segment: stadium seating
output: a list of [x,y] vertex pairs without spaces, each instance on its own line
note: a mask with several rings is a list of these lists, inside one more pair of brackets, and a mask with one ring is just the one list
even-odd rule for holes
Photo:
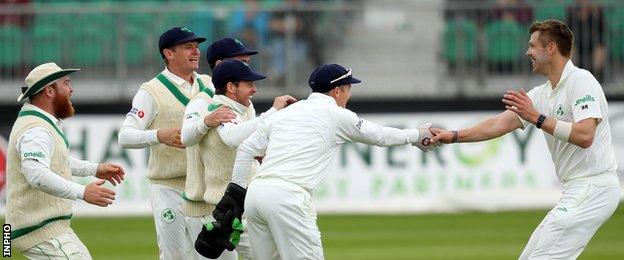
[[477,26],[475,22],[468,20],[462,20],[458,21],[450,21],[446,23],[443,34],[444,50],[444,58],[451,64],[456,64],[458,61],[460,50],[462,52],[464,60],[468,63],[476,60],[477,54]]
[[521,57],[521,53],[524,48],[525,41],[524,40],[522,27],[518,22],[511,20],[504,20],[500,21],[495,21],[486,25],[485,30],[486,57],[488,62],[496,64],[513,64]]
[[611,56],[615,59],[620,61],[624,61],[624,7],[617,8],[613,8],[607,11],[606,21],[607,25],[607,33],[609,49]]
[[50,61],[54,61],[61,62],[64,50],[63,37],[63,27],[60,25],[55,23],[47,24],[45,22],[36,20],[36,21],[32,29],[32,47],[31,64],[39,64]]
[[571,4],[571,0],[548,0],[550,1],[542,0],[534,0],[529,2],[533,8],[534,16],[534,20],[557,19],[557,20],[566,21],[567,17],[567,13],[566,8]]
[[21,28],[17,26],[13,25],[2,25],[0,28],[0,67],[6,68],[20,65],[22,56],[23,33]]

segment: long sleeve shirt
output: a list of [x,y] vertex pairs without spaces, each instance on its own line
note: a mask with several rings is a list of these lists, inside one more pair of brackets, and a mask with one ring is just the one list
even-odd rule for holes
[[[271,108],[259,116],[247,121],[241,119],[242,114],[251,113],[256,113],[252,105],[248,108],[222,95],[215,95],[214,100],[216,103],[226,105],[236,112],[237,118],[232,122],[221,124],[217,129],[219,135],[225,144],[230,147],[235,148],[252,133],[257,128],[257,123],[278,110]],[[193,99],[187,106],[185,112],[185,117],[181,133],[181,137],[182,141],[185,146],[192,146],[198,143],[201,139],[208,131],[209,127],[205,125],[204,120],[205,112],[210,104],[204,99]]]
[[[119,131],[118,140],[121,146],[125,148],[142,148],[158,144],[157,133],[158,129],[147,130],[148,127],[158,115],[159,111],[156,110],[154,100],[146,90],[139,89],[133,99],[132,107],[121,126]],[[193,87],[190,83],[174,74],[165,68],[162,73],[178,87],[180,91],[188,95],[192,92]],[[197,74],[193,73],[194,84],[197,84]]]
[[[16,148],[20,151],[22,166],[22,171],[28,183],[35,188],[54,196],[74,200],[83,198],[85,186],[65,179],[56,174],[50,170],[50,158],[55,148],[51,133],[43,127],[35,127],[26,131],[19,137]],[[73,176],[95,176],[98,164],[69,157],[69,161],[71,170]],[[61,126],[61,122],[53,116],[35,106],[27,104],[29,108],[40,112],[52,120],[60,130]]]
[[417,142],[420,132],[416,129],[405,130],[389,127],[383,127],[369,121],[360,118],[352,111],[339,107],[333,98],[324,94],[312,93],[306,100],[295,103],[259,123],[256,131],[239,146],[235,165],[233,171],[233,183],[246,187],[246,178],[254,156],[266,154],[261,165],[256,174],[255,179],[270,178],[279,178],[298,185],[309,191],[315,190],[325,177],[338,148],[342,144],[346,142],[357,142],[371,145],[384,146],[391,146],[402,145]]

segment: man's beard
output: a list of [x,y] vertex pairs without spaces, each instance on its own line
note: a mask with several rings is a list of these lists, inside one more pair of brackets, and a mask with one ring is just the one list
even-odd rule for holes
[[65,119],[70,117],[73,116],[75,111],[73,106],[70,100],[69,101],[69,96],[58,96],[54,99],[53,104],[56,113],[56,117],[60,119]]

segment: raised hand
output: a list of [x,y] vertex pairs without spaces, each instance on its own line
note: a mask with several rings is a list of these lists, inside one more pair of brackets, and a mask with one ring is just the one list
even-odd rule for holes
[[282,95],[284,96],[279,96],[275,98],[273,105],[273,107],[279,110],[297,101],[297,99],[289,95]]
[[96,175],[95,175],[97,178],[107,180],[115,186],[120,183],[124,178],[125,173],[122,167],[119,165],[111,163],[100,163],[97,168]]
[[178,148],[185,148],[185,147],[181,141],[181,129],[179,128],[164,128],[162,129],[158,129],[157,132],[157,138],[159,142],[164,144],[170,146]]
[[534,108],[531,99],[523,89],[519,90],[521,91],[509,90],[503,96],[502,102],[506,105],[506,109],[511,111],[519,115],[520,117],[529,122],[534,123],[538,120],[539,114]]

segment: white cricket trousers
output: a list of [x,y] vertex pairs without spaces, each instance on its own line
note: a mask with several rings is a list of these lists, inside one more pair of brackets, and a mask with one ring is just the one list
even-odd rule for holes
[[557,204],[542,221],[531,236],[519,259],[576,259],[581,253],[600,226],[609,219],[617,207],[621,196],[621,190],[618,175],[614,172],[573,180],[563,184],[562,191],[562,197]]
[[[217,260],[237,260],[239,253],[242,259],[248,260],[252,259],[251,254],[249,237],[247,232],[245,216],[243,219],[244,232],[241,236],[239,243],[235,250],[231,251],[225,250]],[[195,259],[210,259],[204,257],[198,253],[194,248],[194,244],[198,236],[202,229],[203,224],[207,222],[211,222],[215,220],[211,213],[201,217],[185,217],[187,222],[188,234],[188,238],[192,243],[193,251],[195,255]]]
[[182,214],[182,206],[183,200],[181,191],[163,185],[150,183],[149,185],[150,197],[150,202],[152,207],[159,251],[159,259],[164,260],[180,260],[193,259],[195,252],[193,245],[194,241],[188,241],[186,220]]
[[75,233],[71,232],[72,233],[65,233],[51,239],[38,244],[22,252],[26,258],[36,260],[42,259],[49,260],[47,259],[80,260],[90,260],[92,258],[88,250]]
[[286,181],[278,179],[254,179],[248,187],[245,202],[245,213],[247,220],[247,226],[253,259],[257,260],[278,259],[290,260],[307,259],[324,259],[320,233],[316,223],[317,217],[315,209],[312,203],[310,193],[301,187]]

